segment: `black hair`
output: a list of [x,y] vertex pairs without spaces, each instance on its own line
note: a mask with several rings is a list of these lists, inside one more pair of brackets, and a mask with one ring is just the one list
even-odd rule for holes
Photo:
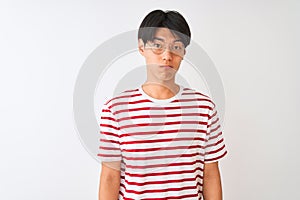
[[152,41],[157,28],[166,28],[170,29],[171,32],[179,37],[182,41],[186,48],[190,43],[191,34],[189,26],[186,21],[185,19],[179,12],[175,11],[170,11],[154,10],[149,13],[143,20],[139,28],[138,33],[138,39],[142,39],[144,43],[147,43],[148,41]]

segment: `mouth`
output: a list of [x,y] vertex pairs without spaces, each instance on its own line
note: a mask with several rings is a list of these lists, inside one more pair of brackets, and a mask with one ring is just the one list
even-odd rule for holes
[[174,68],[172,66],[168,65],[162,65],[159,67],[166,68]]

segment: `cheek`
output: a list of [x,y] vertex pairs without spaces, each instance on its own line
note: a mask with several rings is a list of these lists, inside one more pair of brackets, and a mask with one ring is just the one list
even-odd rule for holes
[[148,56],[150,57],[146,57],[146,63],[153,64],[159,64],[159,59],[158,58],[153,56]]
[[175,63],[176,62],[178,66],[181,64],[182,60],[182,58],[180,58],[176,59]]

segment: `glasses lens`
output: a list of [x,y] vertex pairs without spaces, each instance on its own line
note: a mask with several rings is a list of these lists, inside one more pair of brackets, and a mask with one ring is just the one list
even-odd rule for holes
[[[158,40],[153,40],[155,41],[149,41],[149,45],[152,51],[156,54],[160,54],[164,52],[167,47],[167,44],[163,42]],[[184,54],[184,50],[185,48],[183,43],[181,42],[176,42],[170,45],[169,46],[169,50],[173,53],[177,55],[183,56],[182,55]]]
[[171,50],[171,51],[177,55],[182,55],[184,54],[184,50],[185,48],[182,42],[177,42],[173,44],[172,43]]
[[163,42],[154,40],[154,42],[153,40],[150,44],[153,52],[157,54],[159,54],[163,52],[165,47],[165,44]]

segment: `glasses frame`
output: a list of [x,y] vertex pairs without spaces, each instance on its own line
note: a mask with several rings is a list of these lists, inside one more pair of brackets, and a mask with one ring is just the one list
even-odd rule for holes
[[[181,57],[183,57],[185,53],[185,47],[182,41],[177,41],[173,43],[166,43],[162,41],[155,39],[151,41],[147,41],[146,46],[148,43],[148,45],[154,54],[159,55],[165,52],[168,46],[168,49],[171,53]],[[182,49],[177,50],[176,48],[175,50],[176,43],[181,43],[182,45]],[[155,47],[156,41],[158,42],[156,43],[162,44],[162,47],[160,48]]]

